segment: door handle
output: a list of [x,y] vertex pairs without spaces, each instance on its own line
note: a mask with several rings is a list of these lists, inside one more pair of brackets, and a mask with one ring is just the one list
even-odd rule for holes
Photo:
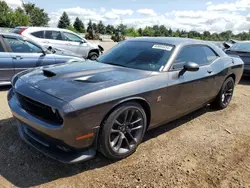
[[212,70],[210,70],[206,71],[210,74],[212,73]]
[[20,56],[17,56],[13,57],[13,59],[22,59],[24,58]]

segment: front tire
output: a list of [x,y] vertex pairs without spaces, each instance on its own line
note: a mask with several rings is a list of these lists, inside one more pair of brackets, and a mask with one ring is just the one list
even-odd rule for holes
[[232,98],[234,90],[235,83],[233,78],[232,77],[228,77],[224,82],[219,93],[216,98],[211,104],[211,106],[218,110],[226,108],[229,104]]
[[90,52],[88,58],[91,60],[96,60],[99,56],[100,55],[96,52]]
[[107,119],[105,120],[100,133],[99,142],[99,149],[103,155],[111,159],[115,160],[119,160],[125,158],[135,152],[137,147],[141,142],[144,136],[146,130],[147,124],[147,120],[145,112],[142,107],[142,106],[137,103],[128,102],[122,105],[113,110]]

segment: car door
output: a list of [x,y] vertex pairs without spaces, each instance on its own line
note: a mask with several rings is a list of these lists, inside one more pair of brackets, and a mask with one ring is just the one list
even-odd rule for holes
[[[190,45],[182,48],[176,58],[169,72],[170,79],[169,86],[167,90],[168,94],[167,104],[168,110],[168,116],[170,119],[190,112],[200,107],[205,104],[212,99],[212,94],[211,90],[213,85],[214,79],[211,73],[212,73],[211,66],[205,51],[204,48],[206,49],[208,47],[201,45]],[[199,64],[199,70],[195,72],[185,71],[183,66],[189,62],[193,62]]]
[[37,45],[31,42],[32,41],[23,40],[19,38],[11,37],[5,37],[4,39],[6,43],[9,47],[11,51],[10,54],[12,58],[14,65],[15,73],[31,68],[52,64],[55,62],[53,54],[52,56],[45,54],[41,48]]
[[10,54],[5,46],[4,42],[0,36],[0,82],[10,81],[11,79],[14,74],[14,66],[12,58]]
[[60,31],[49,30],[45,30],[44,38],[43,43],[43,45],[47,47],[50,46],[54,48],[58,48],[68,50],[68,46],[66,41],[63,40],[62,35]]
[[68,32],[62,32],[63,37],[63,41],[64,40],[67,42],[68,50],[80,55],[81,55],[86,58],[88,56],[89,48],[89,47],[86,41],[78,36],[72,33]]

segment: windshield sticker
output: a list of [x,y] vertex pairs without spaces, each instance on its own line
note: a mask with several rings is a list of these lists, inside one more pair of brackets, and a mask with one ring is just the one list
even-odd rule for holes
[[165,45],[153,45],[153,47],[151,48],[157,49],[166,50],[167,51],[171,51],[173,47]]

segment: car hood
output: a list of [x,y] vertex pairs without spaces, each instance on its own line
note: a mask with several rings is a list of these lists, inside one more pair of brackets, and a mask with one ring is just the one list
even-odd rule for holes
[[28,84],[48,94],[56,97],[67,102],[69,102],[77,98],[90,93],[95,92],[99,90],[105,90],[111,87],[145,78],[152,73],[149,71],[145,71],[133,69],[126,68],[105,64],[92,61],[86,61],[84,62],[75,62],[58,65],[53,65],[45,67],[40,67],[21,76],[19,78]]

